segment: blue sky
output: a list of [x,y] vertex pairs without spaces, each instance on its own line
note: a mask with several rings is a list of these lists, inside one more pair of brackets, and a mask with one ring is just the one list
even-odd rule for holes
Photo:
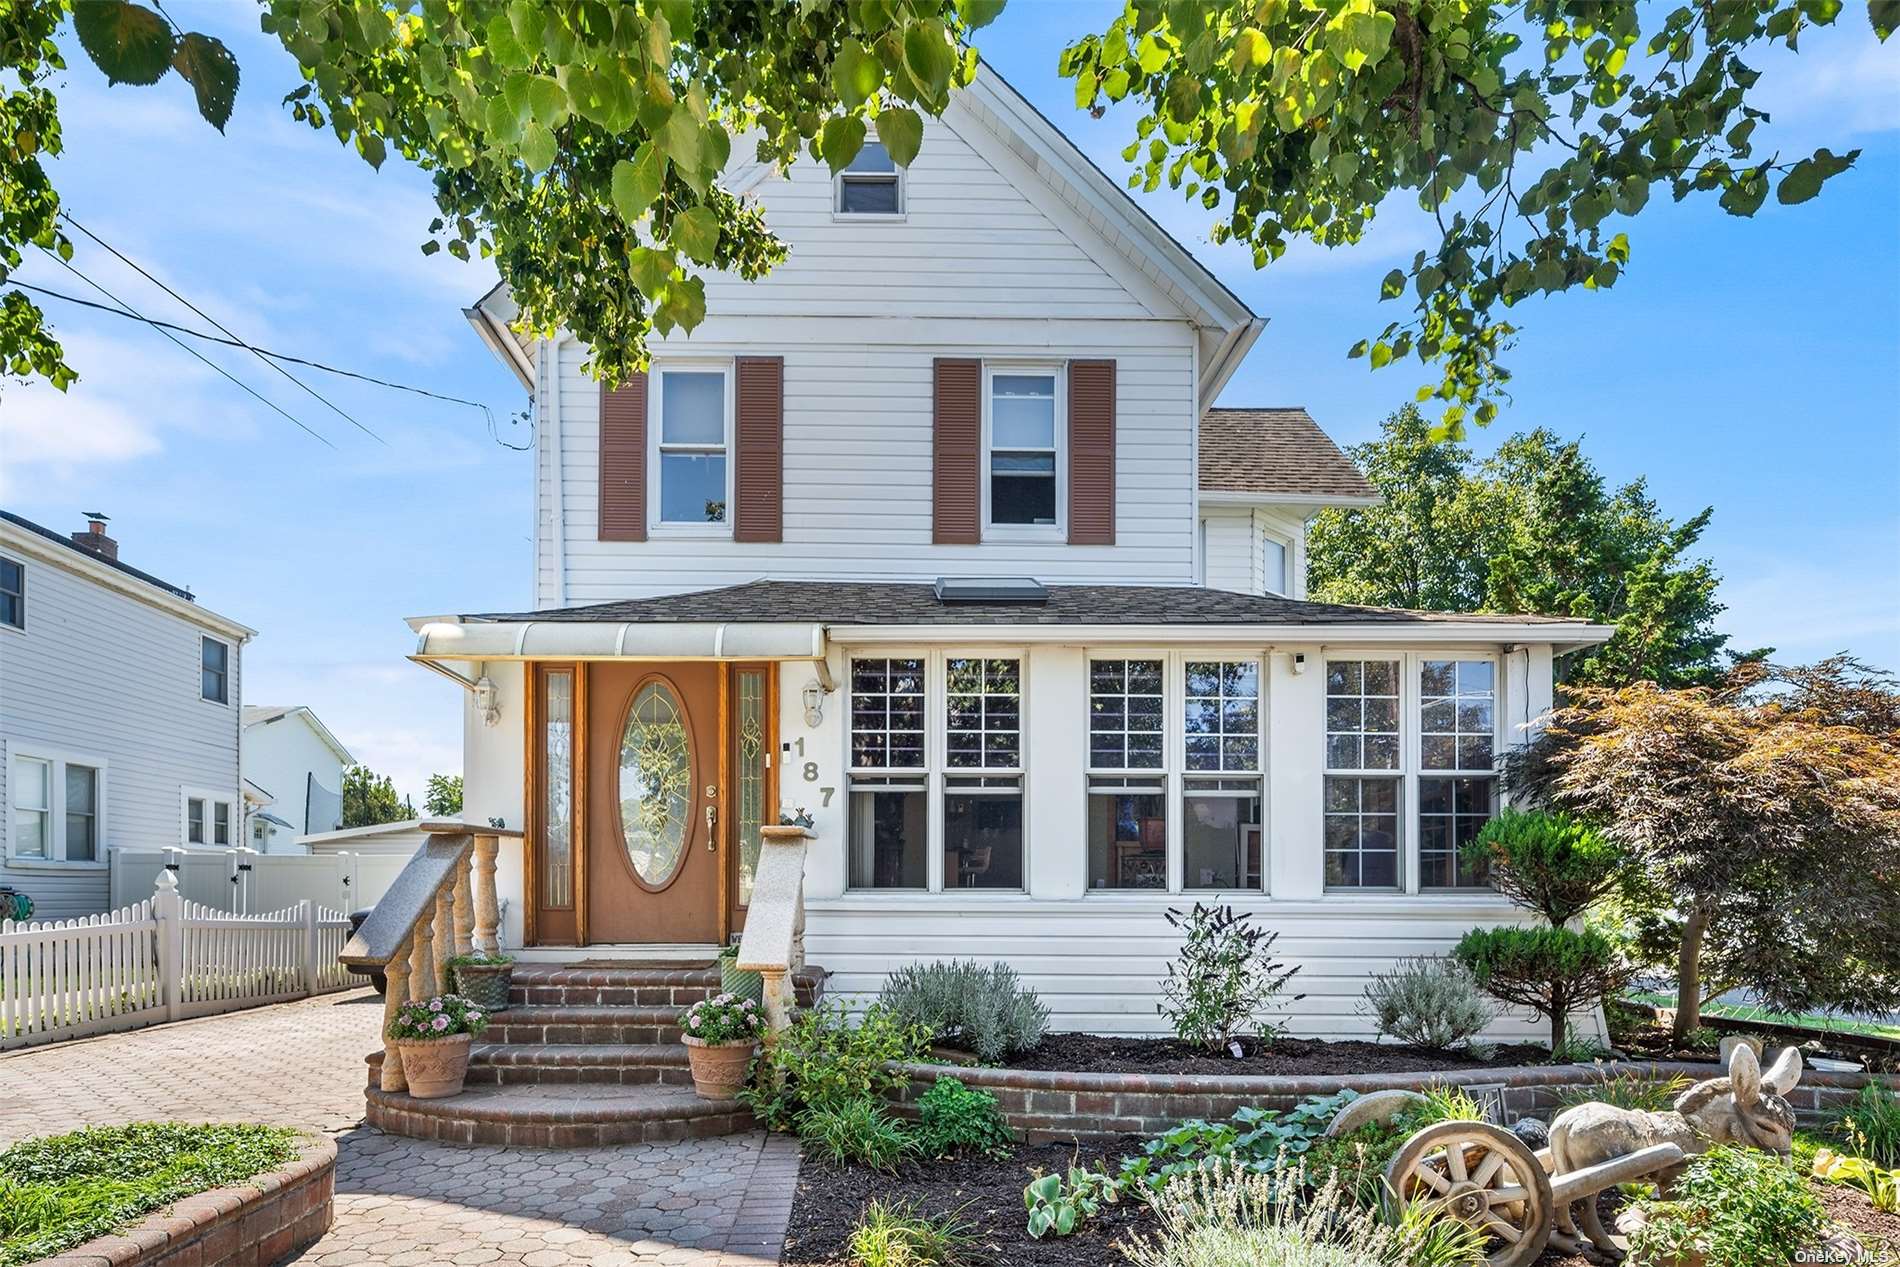
[[[1610,479],[1645,477],[1668,514],[1717,510],[1704,545],[1725,577],[1726,629],[1743,645],[1773,644],[1794,660],[1845,650],[1900,668],[1900,40],[1881,48],[1851,5],[1839,29],[1810,35],[1801,54],[1764,58],[1760,93],[1776,119],[1762,134],[1787,150],[1864,147],[1860,164],[1811,203],[1736,221],[1708,203],[1658,203],[1630,228],[1634,259],[1614,291],[1521,305],[1512,408],[1473,441],[1481,449],[1532,425],[1578,436]],[[81,380],[63,397],[39,385],[0,384],[0,504],[63,531],[81,527],[81,510],[106,510],[127,560],[193,589],[207,605],[261,631],[246,655],[246,703],[309,703],[361,758],[418,794],[428,772],[460,768],[459,691],[402,658],[413,647],[403,616],[525,606],[530,600],[529,458],[494,442],[481,412],[308,373],[305,380],[388,442],[381,444],[242,354],[209,354],[336,444],[326,449],[145,327],[48,303]],[[71,215],[254,343],[486,403],[504,439],[528,438],[507,421],[526,397],[468,330],[460,311],[493,281],[487,266],[418,253],[432,209],[427,178],[395,159],[375,173],[327,134],[294,125],[278,101],[298,80],[290,58],[257,31],[252,5],[188,3],[173,15],[227,40],[244,68],[237,113],[222,138],[197,118],[184,83],[112,88],[76,50],[61,88],[66,154],[54,174]],[[1379,277],[1425,244],[1419,213],[1395,207],[1358,249],[1298,248],[1261,274],[1237,251],[1208,245],[1206,215],[1164,188],[1143,204],[1271,323],[1222,403],[1305,406],[1342,444],[1366,439],[1421,380],[1415,365],[1372,373],[1343,351],[1399,314],[1375,302]],[[1019,0],[977,40],[987,59],[1114,176],[1131,118],[1088,119],[1053,69],[1064,38],[1107,25],[1118,5]],[[147,315],[199,324],[156,288],[83,239],[74,263]],[[22,278],[77,294],[86,284],[42,258]]]

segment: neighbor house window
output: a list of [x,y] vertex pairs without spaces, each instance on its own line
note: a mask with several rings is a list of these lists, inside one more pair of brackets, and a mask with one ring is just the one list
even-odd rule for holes
[[182,834],[186,845],[227,847],[233,843],[232,828],[235,801],[231,798],[201,790],[187,789],[182,792]]
[[1058,425],[1058,385],[1061,377],[1054,369],[992,369],[988,375],[988,523],[999,526],[1056,526],[1059,522],[1059,482],[1062,430]]
[[25,585],[23,564],[10,558],[0,557],[0,624],[18,629],[25,629]]
[[224,642],[204,636],[201,640],[201,699],[223,704],[229,703],[230,646]]
[[104,794],[104,763],[95,759],[14,752],[10,770],[11,827],[9,849],[12,858],[59,862],[98,862],[102,857]]
[[1259,889],[1263,884],[1261,794],[1259,666],[1258,661],[1188,661],[1184,667],[1184,768],[1182,818],[1185,887],[1191,889]]
[[946,738],[943,813],[943,887],[1020,890],[1026,887],[1024,874],[1021,661],[1017,658],[948,657],[945,661],[945,720]]
[[1164,710],[1165,663],[1161,658],[1092,659],[1089,665],[1089,743],[1087,800],[1088,882],[1090,890],[1164,890],[1168,887]]
[[837,177],[835,210],[841,215],[898,215],[903,213],[902,174],[887,150],[879,141],[867,140],[853,159]]
[[1399,887],[1401,768],[1400,699],[1400,660],[1328,660],[1327,665],[1324,807],[1325,882],[1329,887],[1390,889]]
[[658,372],[657,470],[659,518],[662,525],[725,525],[728,521],[730,416],[730,376],[725,368],[665,368]]
[[1271,536],[1264,536],[1262,540],[1262,586],[1264,593],[1277,596],[1288,596],[1288,548],[1285,543]]
[[925,741],[926,673],[922,657],[853,659],[850,666],[849,875],[849,887],[863,889],[924,889],[928,887],[928,769]]
[[1495,799],[1496,667],[1492,660],[1424,659],[1419,664],[1419,757],[1418,792],[1420,883],[1425,888],[1483,887],[1489,883],[1488,867],[1467,865],[1461,857],[1461,847],[1474,839],[1492,814]]

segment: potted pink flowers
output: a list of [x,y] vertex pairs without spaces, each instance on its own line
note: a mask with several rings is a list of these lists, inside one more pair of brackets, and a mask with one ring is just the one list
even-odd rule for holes
[[696,1093],[708,1100],[729,1100],[736,1097],[745,1084],[749,1064],[765,1026],[764,1012],[757,1002],[725,993],[694,1003],[680,1015],[677,1022],[683,1030]]
[[385,1036],[399,1051],[409,1094],[420,1099],[446,1098],[458,1094],[463,1088],[473,1037],[488,1025],[487,1013],[467,999],[456,994],[446,994],[400,1006]]

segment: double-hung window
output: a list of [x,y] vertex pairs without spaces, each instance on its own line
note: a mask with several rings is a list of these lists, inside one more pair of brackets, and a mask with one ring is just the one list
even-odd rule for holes
[[923,657],[853,659],[850,668],[850,734],[848,880],[853,889],[924,889],[928,887],[928,831],[929,771],[926,747],[926,671]]
[[1183,884],[1186,889],[1259,890],[1263,884],[1262,764],[1260,758],[1260,667],[1258,661],[1188,660],[1184,667],[1183,727],[1185,749],[1182,804]]
[[1159,657],[1092,659],[1089,665],[1089,744],[1087,797],[1088,885],[1091,890],[1167,890],[1168,856],[1165,709],[1165,661]]
[[1325,884],[1333,888],[1397,889],[1400,885],[1401,828],[1400,815],[1403,786],[1400,683],[1402,661],[1398,659],[1329,660],[1327,664],[1324,799]]
[[104,790],[104,762],[91,758],[76,758],[14,750],[9,771],[11,810],[8,850],[12,859],[51,862],[98,862],[103,858]]
[[201,698],[206,701],[222,704],[229,704],[230,645],[214,638],[201,637]]
[[707,365],[703,366],[662,366],[655,371],[658,421],[656,471],[659,526],[724,526],[729,522],[732,401],[730,366]]
[[943,884],[945,888],[1022,890],[1026,887],[1024,869],[1022,667],[1020,659],[950,656],[945,659],[945,765],[943,811]]
[[233,844],[233,820],[235,801],[230,797],[193,789],[185,789],[182,794],[182,834],[185,845],[228,847]]
[[876,140],[867,140],[856,155],[839,174],[836,181],[835,210],[837,214],[855,216],[897,216],[903,213],[903,175],[884,145]]
[[1496,664],[1490,660],[1423,659],[1419,667],[1419,755],[1418,792],[1420,883],[1425,888],[1483,887],[1489,883],[1488,867],[1466,864],[1460,853],[1493,814],[1496,788]]
[[995,367],[986,369],[987,467],[985,490],[988,524],[996,528],[1060,526],[1062,451],[1065,429],[1061,426],[1060,389],[1063,377],[1055,367]]
[[23,563],[0,555],[0,625],[23,630],[25,626],[25,576]]

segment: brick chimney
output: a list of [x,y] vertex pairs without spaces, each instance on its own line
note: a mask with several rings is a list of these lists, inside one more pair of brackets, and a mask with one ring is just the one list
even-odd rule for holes
[[105,534],[109,517],[100,512],[84,512],[88,522],[88,530],[71,534],[75,544],[106,559],[116,561],[118,557],[118,542]]

